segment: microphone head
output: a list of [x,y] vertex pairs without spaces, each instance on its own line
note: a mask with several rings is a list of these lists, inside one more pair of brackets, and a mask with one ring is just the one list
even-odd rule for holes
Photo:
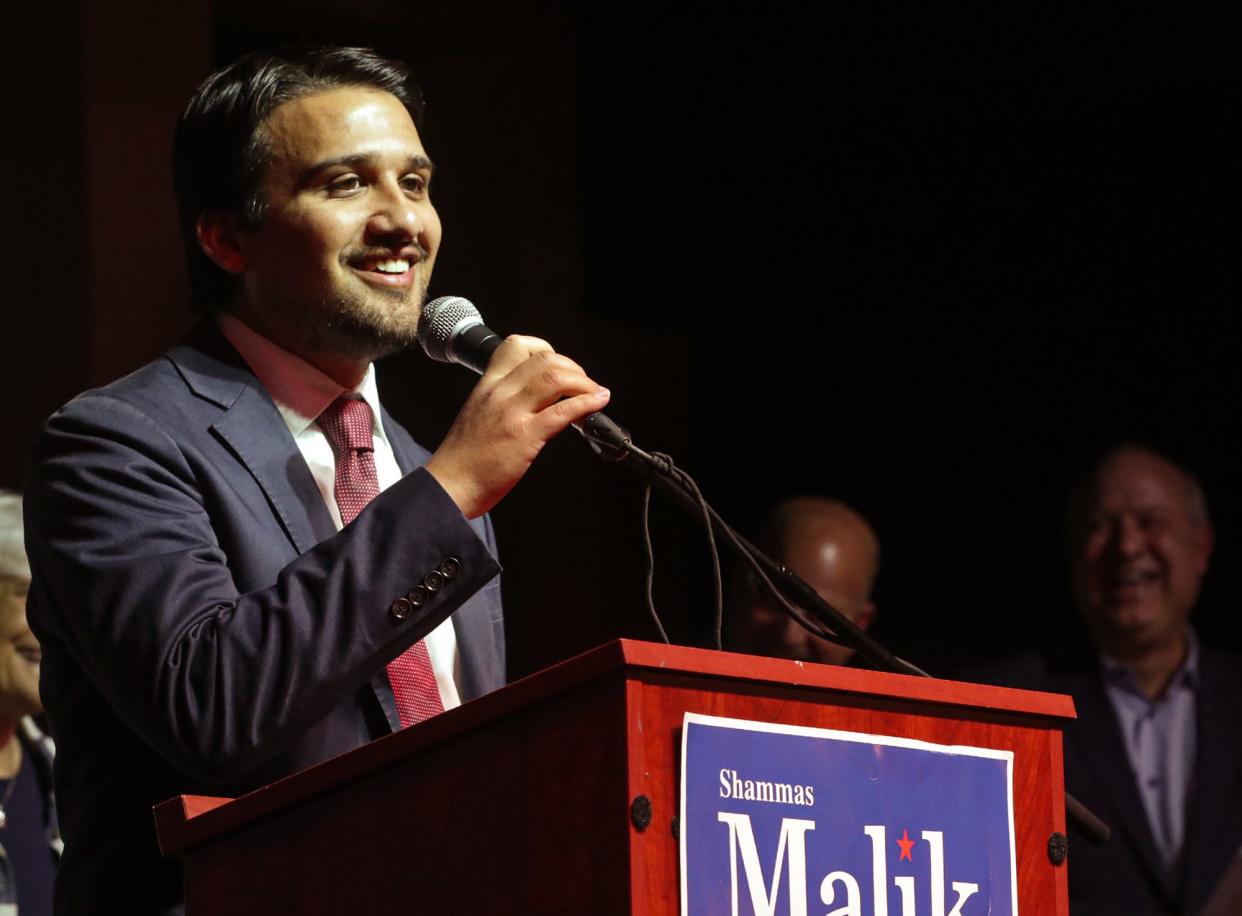
[[418,324],[417,336],[425,353],[434,360],[444,362],[455,362],[452,353],[452,342],[463,330],[483,323],[480,312],[469,300],[456,296],[445,296],[424,304]]

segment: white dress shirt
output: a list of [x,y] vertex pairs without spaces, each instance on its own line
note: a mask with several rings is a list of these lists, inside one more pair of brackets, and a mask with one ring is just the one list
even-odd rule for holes
[[1188,649],[1186,658],[1173,676],[1165,692],[1154,700],[1148,698],[1131,669],[1114,659],[1101,655],[1104,688],[1120,723],[1127,753],[1155,844],[1170,877],[1176,876],[1181,868],[1189,799],[1192,788],[1196,749],[1196,709],[1199,680],[1199,645],[1194,631],[1187,629]]
[[[247,363],[272,398],[306,462],[338,530],[343,526],[335,495],[335,457],[331,445],[317,422],[318,415],[341,395],[355,395],[371,407],[373,421],[374,461],[381,492],[403,476],[383,426],[373,364],[369,366],[363,379],[353,391],[344,388],[318,369],[259,334],[229,312],[218,314],[219,329]],[[455,632],[449,617],[425,638],[444,708],[460,706],[460,669]]]

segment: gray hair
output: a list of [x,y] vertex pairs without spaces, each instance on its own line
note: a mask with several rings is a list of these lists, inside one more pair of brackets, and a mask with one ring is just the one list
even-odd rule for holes
[[1073,544],[1078,537],[1082,535],[1096,494],[1098,476],[1104,467],[1113,460],[1124,454],[1140,454],[1156,459],[1171,468],[1181,479],[1187,513],[1192,524],[1196,527],[1210,526],[1211,522],[1207,499],[1202,485],[1194,473],[1151,446],[1139,441],[1122,441],[1108,449],[1092,466],[1090,471],[1078,480],[1071,493],[1067,509],[1065,522],[1066,544]]
[[22,497],[18,494],[10,491],[0,490],[0,576],[21,579],[29,579],[31,573],[24,546],[22,503]]

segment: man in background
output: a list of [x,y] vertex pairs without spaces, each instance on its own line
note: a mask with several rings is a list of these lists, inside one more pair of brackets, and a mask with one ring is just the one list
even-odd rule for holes
[[[838,500],[803,495],[777,504],[762,525],[755,544],[806,582],[824,599],[865,631],[873,622],[876,611],[872,591],[879,567],[879,542],[871,526],[858,512]],[[734,651],[826,664],[845,665],[853,655],[853,650],[814,635],[790,617],[747,568],[742,568],[733,585],[725,625],[725,648]]]
[[1075,914],[1179,914],[1199,911],[1242,842],[1242,735],[1234,711],[1242,697],[1242,666],[1236,657],[1201,646],[1189,622],[1212,551],[1213,533],[1202,488],[1192,474],[1143,445],[1124,444],[1107,453],[1072,493],[1067,519],[1067,535],[1074,597],[1089,636],[1089,646],[1057,646],[1054,651],[1024,656],[984,672],[980,679],[1011,686],[1071,694],[1079,717],[1065,728],[1065,787],[1112,827],[1112,839],[1101,848],[1072,833],[1069,860],[1070,900]]
[[24,548],[21,498],[16,494],[0,490],[0,913],[13,911],[28,916],[52,913],[52,885],[61,845],[57,827],[52,785],[52,745],[32,718],[42,711],[38,689],[40,649],[26,622],[25,605],[31,579]]

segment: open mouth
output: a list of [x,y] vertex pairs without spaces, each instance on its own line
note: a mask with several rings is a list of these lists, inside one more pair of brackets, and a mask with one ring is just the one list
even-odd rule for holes
[[386,286],[407,286],[413,283],[413,269],[422,259],[415,254],[403,253],[399,255],[388,254],[377,256],[375,255],[353,258],[348,261],[350,267],[356,271],[368,282]]
[[408,272],[411,266],[409,260],[404,258],[393,258],[379,261],[376,262],[372,270],[381,274],[394,275]]
[[1145,590],[1158,585],[1162,580],[1161,572],[1154,570],[1126,570],[1117,572],[1106,580],[1108,589],[1114,596],[1120,598],[1135,597]]

